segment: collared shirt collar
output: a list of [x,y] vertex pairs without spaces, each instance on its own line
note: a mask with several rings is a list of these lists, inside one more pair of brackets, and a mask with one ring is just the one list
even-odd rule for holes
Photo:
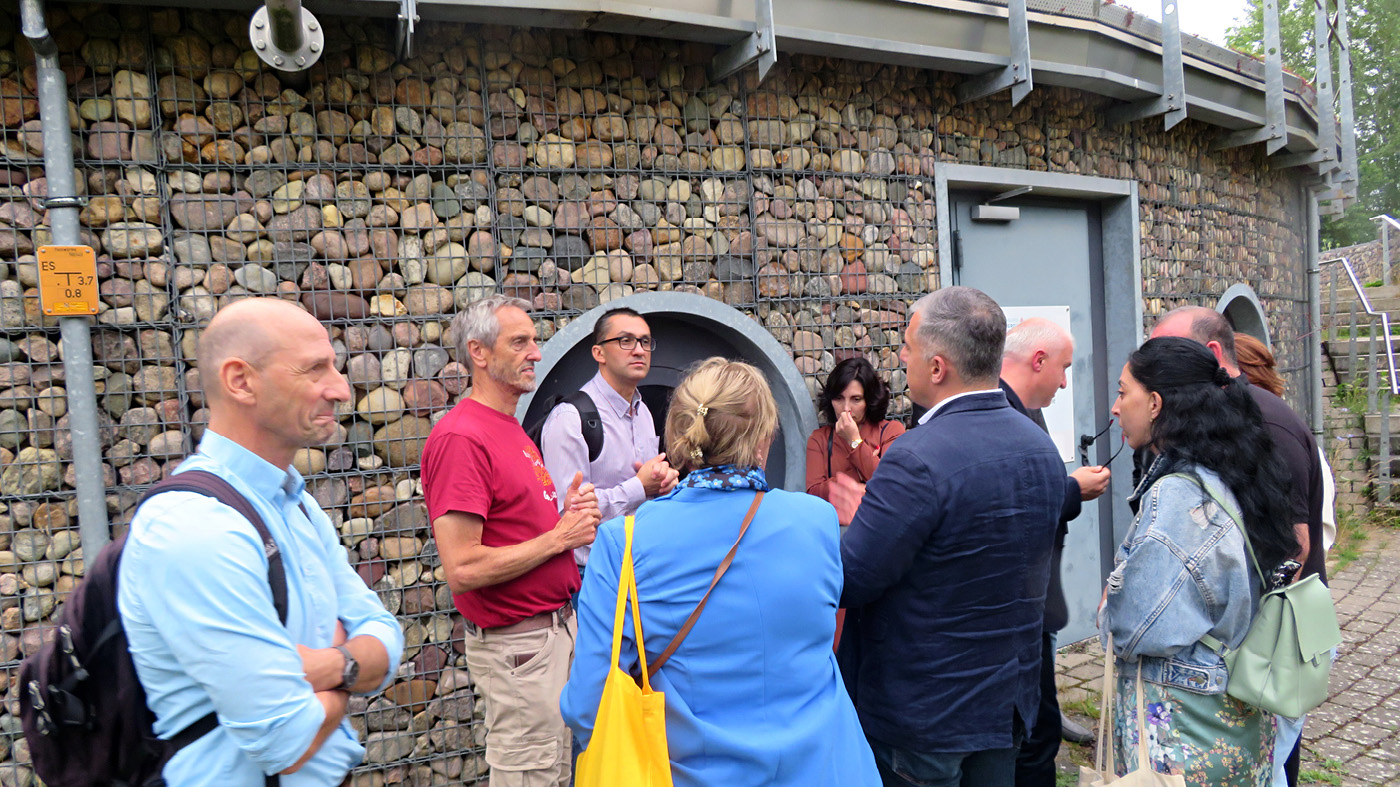
[[978,394],[995,393],[1002,393],[1000,388],[987,389],[967,391],[953,395],[941,401],[928,410],[919,420],[920,425],[924,424],[946,405],[957,399]]
[[243,481],[255,492],[270,501],[275,500],[279,492],[292,499],[298,499],[306,485],[304,479],[294,467],[278,468],[239,444],[207,428],[197,450],[222,466]]
[[[637,414],[642,398],[639,391],[635,391],[630,402],[622,397],[603,377],[599,371],[589,383],[593,390],[599,392],[609,407],[620,417],[630,417]],[[600,404],[595,400],[595,404]]]

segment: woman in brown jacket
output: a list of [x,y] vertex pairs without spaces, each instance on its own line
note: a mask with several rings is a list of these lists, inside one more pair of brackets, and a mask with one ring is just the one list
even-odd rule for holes
[[[811,434],[807,443],[806,480],[808,493],[827,500],[829,482],[837,474],[844,474],[863,485],[872,477],[887,446],[906,431],[903,423],[885,419],[889,401],[889,390],[870,363],[862,357],[841,360],[830,374],[818,398],[818,409],[825,423]],[[835,643],[839,644],[844,622],[844,608],[838,611]]]
[[868,360],[858,357],[842,361],[835,366],[818,398],[818,410],[826,423],[811,434],[807,443],[806,480],[808,493],[827,500],[829,481],[837,474],[843,473],[861,484],[868,482],[875,470],[886,447],[906,431],[902,423],[885,419],[889,401],[889,390]]

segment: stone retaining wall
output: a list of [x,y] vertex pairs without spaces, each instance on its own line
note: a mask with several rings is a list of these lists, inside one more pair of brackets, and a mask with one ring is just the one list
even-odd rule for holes
[[[1189,120],[1168,135],[1157,120],[1109,128],[1106,98],[1062,88],[1039,88],[1018,108],[1004,95],[958,107],[951,74],[811,57],[784,58],[760,87],[750,71],[717,84],[705,79],[712,47],[624,36],[430,24],[419,32],[420,56],[396,63],[387,21],[325,18],[327,53],[306,78],[265,71],[247,43],[247,16],[132,6],[50,4],[50,22],[68,71],[79,184],[91,201],[82,213],[83,240],[98,250],[104,308],[93,331],[109,512],[120,528],[142,488],[173,468],[198,439],[205,416],[193,351],[200,325],[226,301],[252,293],[296,299],[329,324],[355,392],[333,445],[300,453],[296,463],[339,528],[352,561],[403,623],[409,641],[401,676],[382,697],[358,702],[354,723],[368,735],[369,755],[356,784],[460,784],[483,774],[480,719],[460,652],[461,632],[430,538],[416,462],[429,427],[469,386],[443,339],[451,315],[471,299],[498,289],[533,301],[542,338],[597,304],[639,290],[694,291],[743,309],[788,347],[813,386],[843,357],[863,352],[890,376],[899,413],[909,407],[897,356],[906,306],[938,282],[933,166],[940,160],[1138,180],[1146,315],[1213,300],[1234,282],[1250,283],[1266,305],[1282,366],[1296,371],[1305,363],[1304,209],[1296,174],[1269,169],[1259,149],[1209,150],[1220,130]],[[34,248],[50,241],[32,58],[12,9],[0,10],[0,588],[0,661],[13,681],[17,660],[39,645],[56,604],[81,576],[63,373],[55,324],[38,313]],[[29,783],[12,686],[0,713],[0,761],[0,786]]]

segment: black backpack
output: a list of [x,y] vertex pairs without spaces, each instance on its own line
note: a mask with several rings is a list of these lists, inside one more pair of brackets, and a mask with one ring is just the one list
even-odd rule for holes
[[[153,731],[154,717],[136,673],[117,606],[118,569],[126,537],[122,536],[105,547],[87,568],[85,578],[64,603],[53,639],[23,661],[20,674],[20,716],[36,773],[48,787],[156,787],[165,783],[160,775],[165,765],[179,750],[218,727],[217,715],[211,712],[167,740],[157,739]],[[287,614],[287,581],[279,548],[253,506],[226,481],[207,471],[185,471],[159,482],[145,493],[137,507],[158,494],[179,490],[207,495],[235,509],[255,527],[268,555],[268,578],[278,618],[285,625]],[[266,779],[268,787],[279,784],[277,775]]]
[[579,412],[582,428],[582,434],[588,449],[588,458],[590,463],[596,461],[603,447],[604,435],[600,417],[595,404],[590,395],[580,390],[566,395],[550,397],[538,415],[524,426],[525,431],[538,448],[543,451],[542,438],[543,427],[549,416],[558,405],[566,403],[573,405]]

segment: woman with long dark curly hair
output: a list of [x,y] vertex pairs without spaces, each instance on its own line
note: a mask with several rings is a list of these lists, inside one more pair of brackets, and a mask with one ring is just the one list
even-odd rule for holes
[[826,423],[810,434],[807,446],[806,479],[808,493],[826,499],[829,481],[838,474],[844,474],[863,484],[872,476],[886,447],[906,431],[903,424],[885,418],[890,400],[889,390],[868,360],[857,357],[844,360],[837,364],[828,377],[818,398],[818,410]]
[[1274,731],[1272,715],[1225,695],[1228,676],[1223,658],[1199,640],[1208,634],[1230,647],[1238,646],[1249,630],[1263,589],[1261,574],[1286,583],[1298,566],[1290,561],[1300,550],[1289,520],[1285,469],[1276,457],[1258,408],[1242,382],[1231,378],[1202,344],[1183,338],[1156,338],[1132,353],[1121,375],[1114,409],[1130,446],[1147,449],[1150,464],[1129,499],[1138,503],[1138,514],[1115,558],[1099,620],[1102,633],[1112,636],[1119,672],[1112,726],[1120,775],[1137,766],[1136,676],[1141,669],[1151,770],[1186,776],[1187,783],[1228,787],[1269,783]]

